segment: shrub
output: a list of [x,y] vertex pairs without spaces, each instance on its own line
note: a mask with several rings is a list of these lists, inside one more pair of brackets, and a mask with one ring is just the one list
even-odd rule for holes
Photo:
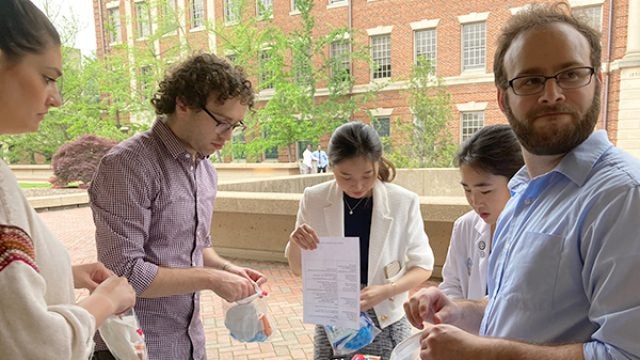
[[54,176],[49,180],[54,187],[65,187],[72,183],[77,183],[78,187],[87,188],[101,159],[117,142],[113,140],[103,138],[93,135],[84,135],[73,141],[61,146],[53,156],[52,161],[52,165]]

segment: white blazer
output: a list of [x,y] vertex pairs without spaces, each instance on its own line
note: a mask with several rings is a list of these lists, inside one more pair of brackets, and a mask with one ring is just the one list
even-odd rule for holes
[[[373,206],[369,250],[368,285],[380,285],[396,281],[405,274],[407,270],[416,266],[432,271],[434,263],[434,256],[424,229],[419,200],[416,194],[397,185],[383,182],[377,180],[373,189]],[[305,189],[297,216],[296,227],[304,223],[313,227],[319,236],[344,236],[344,208],[343,193],[334,179]],[[403,303],[409,297],[406,291],[373,307],[382,329],[404,317]],[[395,276],[385,279],[384,267],[397,260],[402,267]]]
[[442,273],[443,281],[439,286],[450,298],[470,299],[475,300],[486,296],[486,284],[488,259],[491,249],[491,226],[485,222],[473,210],[458,218],[454,224],[449,249]]

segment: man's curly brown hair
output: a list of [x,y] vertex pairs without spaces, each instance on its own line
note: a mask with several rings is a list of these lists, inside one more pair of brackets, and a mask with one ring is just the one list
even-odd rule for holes
[[232,65],[225,60],[209,53],[199,53],[192,56],[183,62],[171,68],[159,85],[159,89],[154,95],[151,102],[155,109],[156,114],[170,114],[176,111],[176,102],[178,98],[188,106],[195,109],[199,109],[205,106],[210,95],[214,95],[220,104],[229,99],[240,97],[241,103],[252,109],[254,102],[254,92],[251,84],[242,68]]

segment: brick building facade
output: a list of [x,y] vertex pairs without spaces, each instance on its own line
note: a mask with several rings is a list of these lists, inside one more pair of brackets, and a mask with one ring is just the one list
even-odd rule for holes
[[[456,142],[460,142],[482,126],[507,122],[498,107],[493,79],[493,55],[498,34],[503,23],[514,13],[530,2],[520,0],[432,1],[418,0],[315,0],[312,13],[316,20],[315,34],[325,34],[336,28],[348,27],[354,30],[353,42],[370,46],[372,58],[380,65],[375,72],[367,63],[355,61],[349,65],[355,78],[354,94],[364,92],[372,83],[384,81],[387,85],[376,99],[366,104],[367,110],[377,118],[376,122],[382,135],[394,136],[393,120],[412,121],[413,117],[403,90],[417,56],[426,56],[432,60],[438,76],[444,79],[452,100],[452,119],[448,126]],[[602,88],[603,109],[598,127],[606,129],[611,140],[640,158],[640,0],[569,0],[572,8],[584,16],[602,33],[604,82]],[[154,43],[158,54],[176,42],[188,43],[194,48],[218,52],[219,41],[214,33],[205,31],[204,22],[233,24],[233,0],[165,0],[160,4],[150,3],[146,0],[93,0],[96,23],[97,54],[103,57],[114,43],[123,42],[134,45],[139,33],[145,33],[141,26],[157,26],[158,15],[167,6],[182,15],[179,19],[181,30],[163,37]],[[294,0],[245,0],[254,15],[270,7],[274,24],[286,31],[294,30],[301,22]],[[147,19],[137,15],[146,3]],[[268,91],[261,93],[261,101],[267,101],[270,95]]]

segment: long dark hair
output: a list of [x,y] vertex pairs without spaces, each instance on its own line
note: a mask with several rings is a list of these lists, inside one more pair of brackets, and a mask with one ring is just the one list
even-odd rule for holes
[[61,45],[60,37],[57,31],[46,15],[29,0],[0,0],[0,49],[5,57],[11,62],[19,62],[26,54],[39,54],[44,52],[50,45]]
[[481,129],[463,143],[459,152],[456,157],[458,166],[467,165],[495,175],[505,176],[509,180],[524,165],[524,161],[522,157],[520,145],[513,131],[509,125],[502,124],[487,126]]
[[328,156],[330,165],[332,166],[339,163],[344,160],[359,157],[364,157],[379,165],[378,178],[384,182],[390,182],[395,178],[396,172],[394,164],[390,161],[384,158],[382,144],[376,131],[370,126],[361,122],[349,122],[338,127],[333,133],[329,141],[328,150]]

